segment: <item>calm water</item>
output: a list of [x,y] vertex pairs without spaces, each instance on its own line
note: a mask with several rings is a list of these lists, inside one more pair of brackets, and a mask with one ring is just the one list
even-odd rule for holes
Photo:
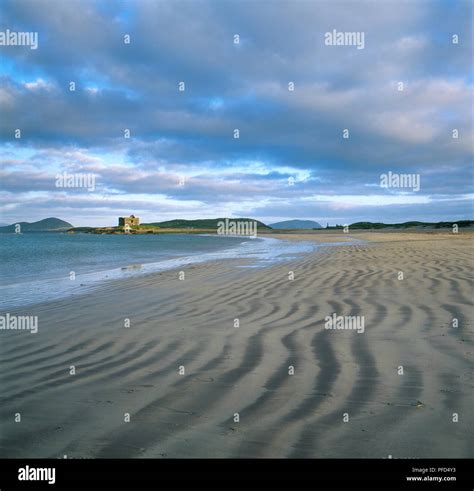
[[[300,253],[310,252],[314,247],[311,243],[286,241],[269,238],[230,237],[226,236],[173,234],[167,235],[107,235],[40,233],[0,234],[1,261],[0,266],[0,307],[4,308],[35,303],[84,292],[105,281],[175,268],[197,263],[228,258],[249,258],[251,266],[258,267],[289,259]],[[71,281],[71,272],[75,273],[75,279]]]

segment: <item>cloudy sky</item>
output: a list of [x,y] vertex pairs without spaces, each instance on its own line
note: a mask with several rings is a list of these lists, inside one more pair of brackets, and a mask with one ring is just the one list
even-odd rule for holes
[[[254,217],[267,223],[290,218],[315,219],[323,224],[348,223],[362,220],[393,222],[473,219],[472,1],[243,1],[148,1],[0,0],[0,31],[38,32],[38,46],[0,46],[0,160],[0,222],[5,223],[56,216],[77,225],[114,225],[117,216],[134,213],[146,222],[177,218]],[[421,189],[380,187],[382,173],[419,175]],[[325,33],[336,31],[364,34],[363,50],[354,45],[333,46],[325,44]],[[96,189],[58,187],[57,176],[93,175]]]

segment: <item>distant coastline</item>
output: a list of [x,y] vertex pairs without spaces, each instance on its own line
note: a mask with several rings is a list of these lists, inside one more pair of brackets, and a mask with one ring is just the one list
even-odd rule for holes
[[[444,229],[452,229],[456,226],[460,229],[474,229],[474,220],[468,220],[433,222],[410,221],[401,223],[365,222],[357,222],[349,224],[309,228],[298,228],[297,224],[304,222],[299,220],[292,220],[271,225],[280,225],[274,228],[260,221],[250,218],[224,218],[193,220],[179,219],[161,222],[145,223],[135,226],[75,227],[69,222],[56,218],[48,218],[35,222],[20,222],[0,227],[0,233],[49,232],[103,234],[130,234],[134,235],[147,234],[217,234],[220,221],[228,220],[236,223],[253,221],[259,234],[306,233],[326,233],[332,231],[355,231],[360,230],[393,231],[407,230],[414,231],[419,230],[424,231]],[[295,224],[286,228],[281,228],[280,223]]]
[[[316,228],[310,229],[304,228],[273,228],[261,222],[257,222],[257,229],[259,234],[272,234],[301,233],[318,234],[332,232],[338,232],[346,230],[351,231],[373,230],[382,231],[400,231],[409,229],[413,231],[419,230],[424,231],[444,229],[452,229],[456,224],[458,228],[474,228],[474,220],[462,220],[455,222],[409,222],[392,224],[388,224],[376,222],[358,222],[348,225],[327,226],[326,228]],[[122,227],[77,227],[67,230],[70,233],[115,234],[208,234],[217,234],[218,226],[218,221],[224,219],[214,219],[212,220],[178,220],[167,222],[148,224],[144,224],[130,228],[126,230]],[[246,218],[232,218],[231,220],[237,221],[242,220],[250,220]]]

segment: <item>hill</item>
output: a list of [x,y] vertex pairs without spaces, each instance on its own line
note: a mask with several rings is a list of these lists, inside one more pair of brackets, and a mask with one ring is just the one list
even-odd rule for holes
[[15,233],[16,229],[16,225],[20,225],[20,229],[22,233],[27,232],[61,231],[67,230],[73,227],[73,225],[67,222],[57,218],[51,217],[35,222],[17,222],[17,223],[1,227],[0,228],[0,233]]
[[[164,228],[171,229],[169,228],[190,229],[211,229],[215,230],[218,226],[218,222],[227,220],[224,218],[217,218],[215,219],[209,219],[189,220],[179,219],[160,222],[140,224],[142,228],[147,226]],[[259,221],[249,218],[228,218],[229,221],[233,221],[235,222],[240,221],[244,222],[249,221],[257,223],[257,229],[266,229],[270,230],[270,227]]]
[[289,220],[270,224],[269,226],[274,229],[288,229],[286,230],[293,229],[320,229],[323,227],[319,223],[311,220],[301,220],[295,219],[297,220]]

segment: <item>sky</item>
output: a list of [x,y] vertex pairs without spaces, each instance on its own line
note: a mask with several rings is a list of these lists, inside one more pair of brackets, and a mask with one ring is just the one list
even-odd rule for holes
[[[358,221],[443,221],[473,219],[473,127],[472,4],[471,0],[288,1],[180,1],[0,0],[0,32],[37,32],[38,46],[0,45],[0,222],[5,224],[57,216],[77,226],[115,226],[118,217],[134,213],[145,223],[179,218],[250,217],[269,223],[290,219],[313,219],[324,225],[349,224]],[[357,33],[358,44],[330,45],[325,41],[333,33]],[[381,187],[382,177],[390,175],[389,187]],[[66,187],[60,176],[66,177],[76,187]],[[405,175],[404,187],[395,178]]]

